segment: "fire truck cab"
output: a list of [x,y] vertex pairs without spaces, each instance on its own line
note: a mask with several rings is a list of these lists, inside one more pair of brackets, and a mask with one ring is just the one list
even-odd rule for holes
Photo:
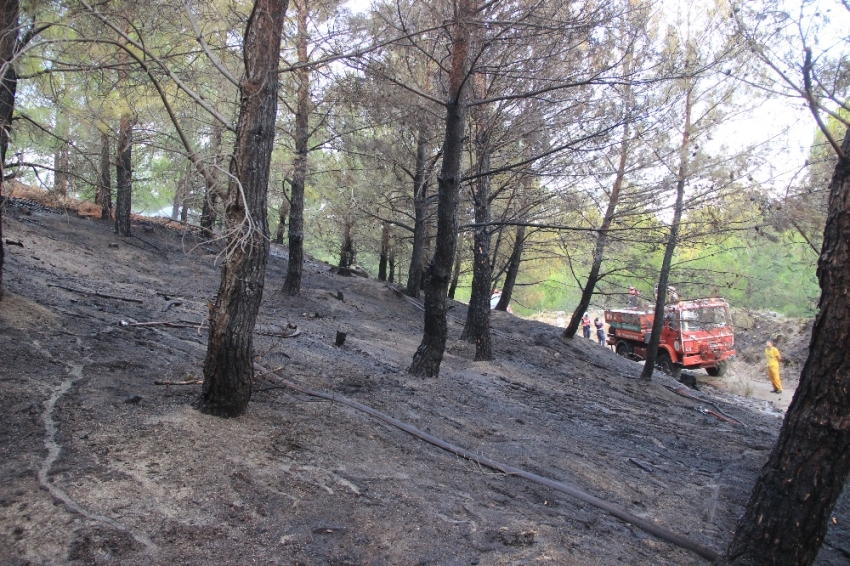
[[[677,378],[683,368],[690,369],[705,368],[710,376],[723,376],[726,372],[728,359],[735,355],[733,330],[728,304],[725,300],[716,298],[680,301],[666,305],[656,363],[665,372]],[[609,325],[607,344],[614,346],[619,355],[640,360],[645,360],[655,314],[634,309],[605,310],[605,320]]]

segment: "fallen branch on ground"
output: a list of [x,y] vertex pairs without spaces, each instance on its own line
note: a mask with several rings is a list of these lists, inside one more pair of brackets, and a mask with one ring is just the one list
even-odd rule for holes
[[309,389],[284,379],[254,362],[255,368],[280,380],[281,384],[301,393],[325,399],[357,409],[431,444],[465,459],[502,473],[517,476],[564,493],[600,509],[661,539],[684,549],[691,551],[712,562],[719,556],[717,552],[656,525],[650,520],[643,519],[616,506],[561,482],[553,480],[474,454],[396,419],[369,406],[334,394]]
[[173,322],[169,321],[157,321],[133,323],[126,323],[122,321],[122,326],[140,327],[153,326],[164,326],[178,328],[195,328],[203,324],[201,323]]
[[155,244],[135,234],[132,234],[132,237],[144,243],[158,251],[161,255],[167,259],[167,252]]
[[265,336],[277,337],[284,338],[290,338],[295,337],[301,334],[301,331],[297,329],[290,329],[289,328],[290,332],[282,331],[284,332],[267,332],[255,331],[254,334]]
[[645,471],[652,473],[654,470],[648,463],[640,461],[634,458],[630,457],[627,459],[632,463]]
[[58,288],[68,291],[84,295],[95,296],[102,298],[112,299],[136,303],[143,304],[143,300],[133,298],[121,297],[93,291],[87,291],[64,286],[55,284],[48,283],[46,286]]
[[702,407],[695,407],[696,410],[701,413],[706,415],[710,415],[720,420],[728,422],[732,424],[740,425],[743,424],[736,420],[722,415],[716,412],[706,408]]
[[721,420],[724,420],[731,423],[746,427],[744,423],[728,415],[715,404],[707,400],[703,397],[697,396],[684,387],[679,387],[675,388],[665,385],[663,386],[678,395],[705,403],[714,408],[716,412],[712,411],[696,409],[705,414],[711,414]]
[[[121,241],[126,244],[146,252],[155,254],[167,258],[162,252],[149,249],[138,244],[133,241],[128,237]],[[114,248],[118,246],[118,244],[114,244]],[[110,244],[110,247],[113,247],[113,244]],[[135,237],[134,235],[130,237]]]
[[193,380],[180,382],[162,381],[157,380],[153,382],[156,385],[165,385],[169,386],[173,385],[175,386],[188,385],[193,385],[202,384],[204,380]]

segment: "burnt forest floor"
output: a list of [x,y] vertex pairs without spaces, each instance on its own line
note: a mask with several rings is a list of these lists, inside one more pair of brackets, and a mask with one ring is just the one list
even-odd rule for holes
[[[219,284],[218,248],[185,233],[155,225],[151,233],[134,223],[135,238],[115,237],[109,223],[68,215],[7,209],[3,236],[22,245],[6,246],[5,295],[0,310],[0,564],[298,564],[311,565],[706,564],[705,560],[554,490],[493,471],[440,450],[350,407],[292,392],[271,375],[258,373],[251,403],[244,417],[226,420],[201,414],[191,407],[201,385],[156,385],[201,379],[206,337],[202,323]],[[493,313],[495,362],[473,362],[474,346],[458,340],[466,308],[457,302],[449,328],[450,336],[439,379],[416,379],[405,372],[421,337],[422,314],[416,305],[375,280],[339,277],[318,261],[306,261],[301,295],[282,296],[286,249],[273,245],[255,342],[257,362],[300,384],[359,401],[465,449],[574,486],[709,547],[723,549],[782,423],[706,386],[696,400],[675,394],[677,384],[660,375],[647,385],[636,380],[641,367],[585,340],[560,341],[556,327],[498,312]],[[850,505],[842,495],[817,564],[850,563]],[[742,426],[699,412],[712,402]],[[272,336],[290,323],[302,331],[294,338]],[[333,346],[336,331],[348,332],[344,346]],[[133,325],[164,320],[186,326]]]

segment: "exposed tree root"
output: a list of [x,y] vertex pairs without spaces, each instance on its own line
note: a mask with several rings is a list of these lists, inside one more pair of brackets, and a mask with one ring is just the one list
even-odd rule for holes
[[55,499],[61,501],[69,511],[77,513],[87,518],[107,525],[115,529],[128,533],[137,541],[145,546],[150,554],[157,554],[160,548],[155,544],[143,533],[105,516],[90,512],[82,507],[76,502],[63,490],[49,481],[49,472],[54,462],[58,459],[61,449],[56,440],[57,426],[52,414],[57,402],[73,385],[77,381],[82,378],[82,365],[70,365],[70,377],[61,383],[46,402],[43,417],[45,429],[45,446],[47,450],[47,454],[38,471],[38,481]]

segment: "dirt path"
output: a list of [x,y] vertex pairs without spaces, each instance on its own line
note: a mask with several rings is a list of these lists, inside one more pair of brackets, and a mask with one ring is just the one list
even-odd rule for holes
[[[9,248],[5,280],[11,297],[0,305],[0,437],[0,563],[17,564],[375,564],[706,564],[704,560],[556,491],[484,468],[435,448],[351,408],[289,392],[272,376],[258,375],[249,412],[239,419],[223,420],[201,415],[190,407],[200,386],[157,386],[154,381],[187,381],[200,378],[206,336],[201,323],[219,282],[214,254],[190,236],[159,228],[131,239],[118,238],[102,223],[37,212],[26,217],[11,210],[3,232],[25,246]],[[676,384],[660,378],[645,386],[635,381],[640,367],[588,341],[561,342],[554,327],[494,312],[495,362],[472,362],[474,346],[457,340],[462,326],[451,322],[449,346],[439,380],[413,379],[405,370],[421,337],[421,311],[379,282],[330,275],[325,264],[308,262],[303,294],[292,299],[279,294],[285,271],[285,250],[276,247],[270,262],[259,323],[267,328],[297,324],[302,334],[294,338],[255,336],[258,363],[308,387],[349,397],[471,451],[574,486],[709,547],[723,548],[776,435],[780,418],[733,403],[721,390],[699,401],[674,394]],[[846,564],[850,553],[850,509],[842,497],[818,564]],[[739,427],[699,411],[711,401],[744,425]],[[163,320],[196,322],[200,327],[129,326],[124,324]],[[339,329],[349,333],[343,348],[332,346]],[[451,311],[462,321],[462,304]]]

